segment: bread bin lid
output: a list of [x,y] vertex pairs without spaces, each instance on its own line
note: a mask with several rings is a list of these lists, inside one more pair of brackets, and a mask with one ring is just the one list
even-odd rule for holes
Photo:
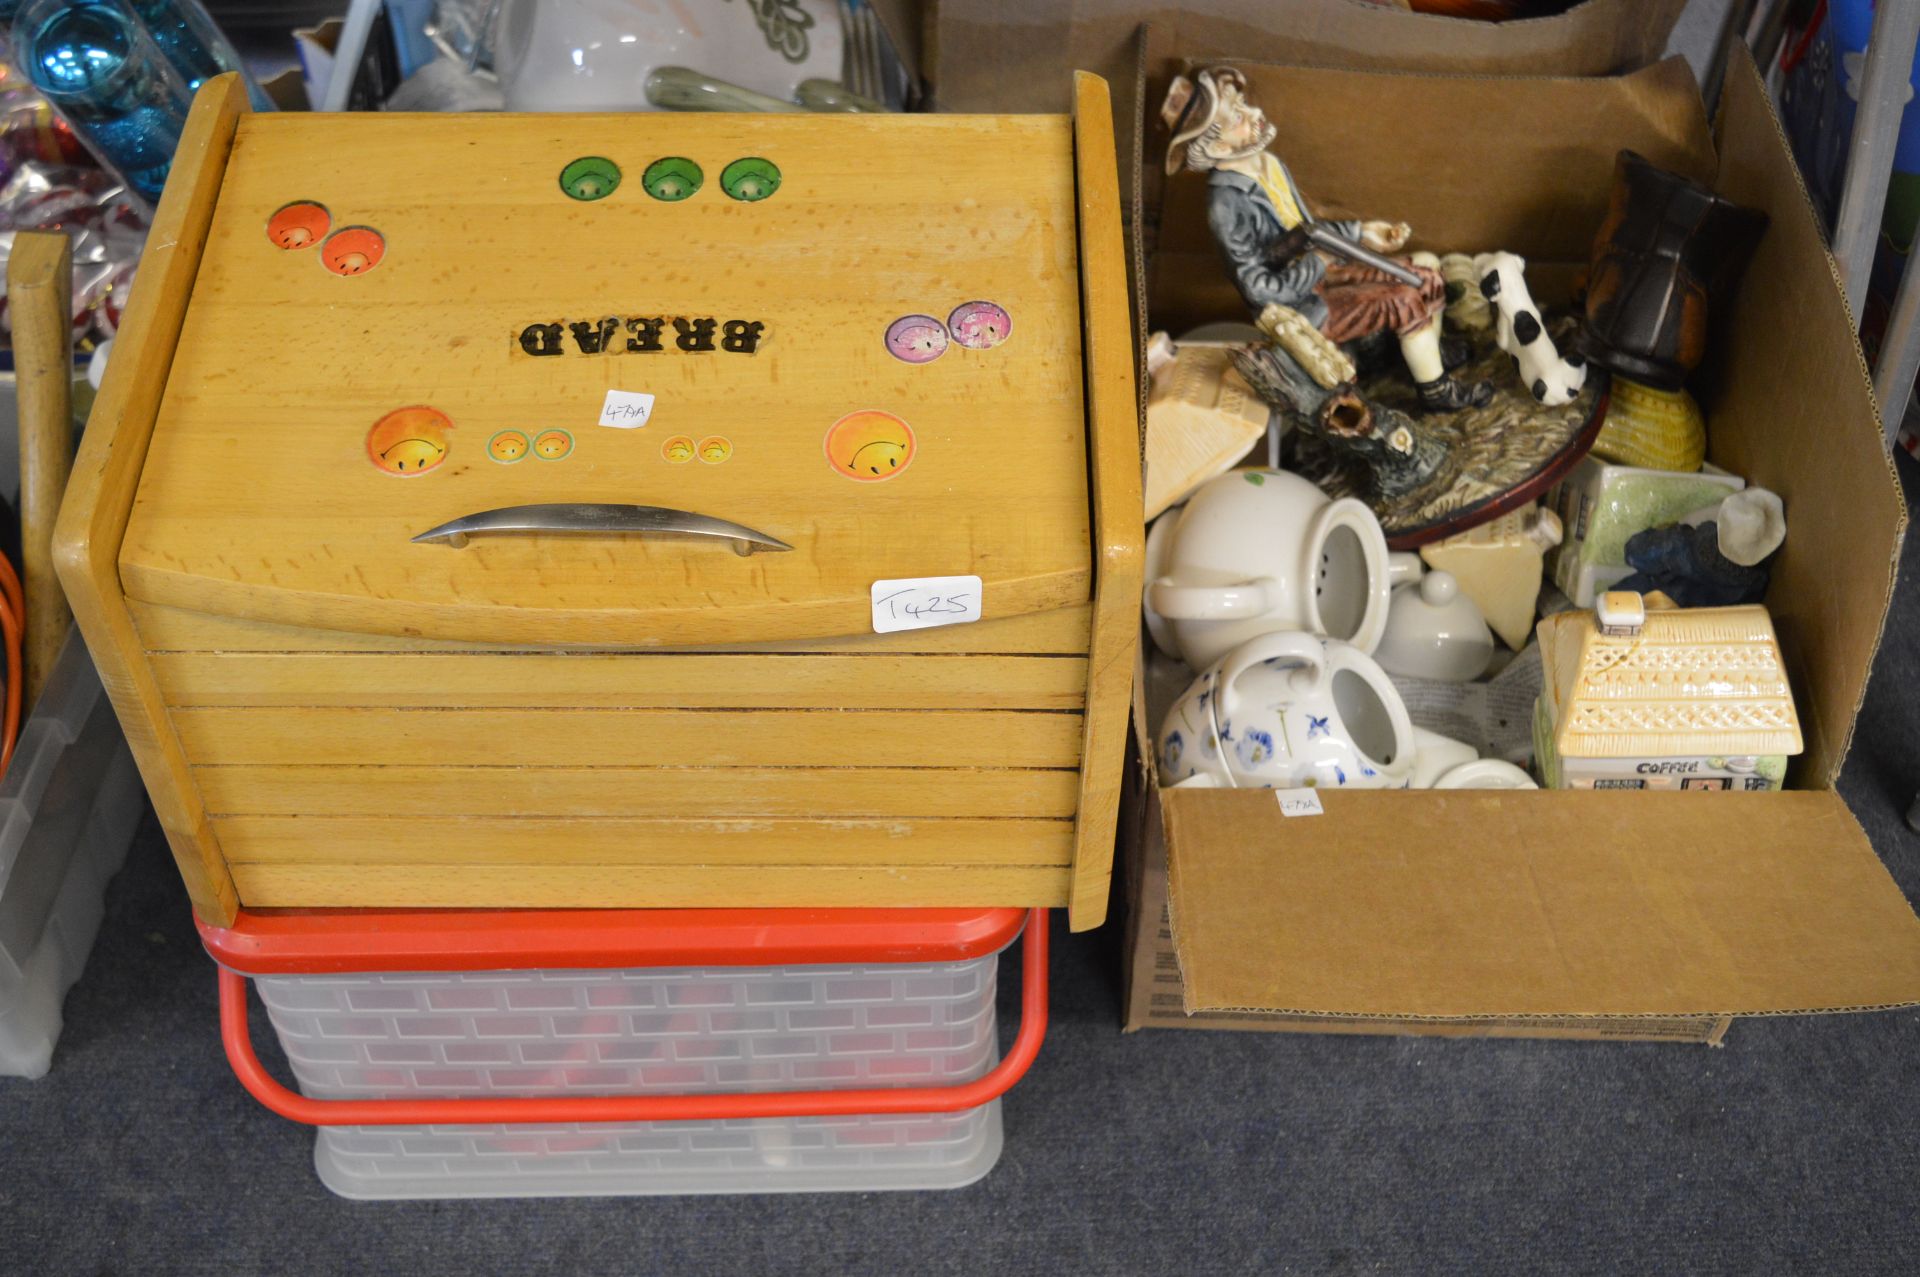
[[[874,581],[977,574],[986,618],[1074,605],[1090,597],[1091,561],[1072,129],[1068,117],[364,115],[251,115],[241,120],[120,553],[126,593],[147,602],[308,627],[468,641],[672,646],[866,633]],[[474,534],[420,540],[450,523]]]

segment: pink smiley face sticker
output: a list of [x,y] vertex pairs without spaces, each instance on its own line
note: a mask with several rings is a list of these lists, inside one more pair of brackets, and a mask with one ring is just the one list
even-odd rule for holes
[[885,343],[888,352],[900,360],[913,364],[926,364],[936,359],[947,350],[949,343],[948,333],[938,319],[928,315],[914,314],[896,319],[886,330]]
[[997,304],[986,301],[972,301],[959,305],[950,315],[947,325],[954,341],[966,348],[979,350],[990,349],[1003,343],[1010,336],[1011,322],[1006,311]]

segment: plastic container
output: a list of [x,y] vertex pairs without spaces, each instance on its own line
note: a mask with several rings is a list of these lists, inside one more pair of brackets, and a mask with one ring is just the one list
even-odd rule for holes
[[0,1075],[34,1078],[47,1073],[60,1030],[62,997],[80,975],[102,919],[105,884],[120,867],[146,804],[144,792],[116,718],[77,633],[70,635],[20,736],[12,763],[0,785]]
[[[1000,1064],[995,1004],[997,955],[1029,919],[1025,910],[984,910],[710,910],[487,913],[380,911],[241,914],[233,928],[200,927],[208,949],[222,965],[222,1018],[229,1058],[247,1088],[281,1114],[320,1125],[314,1159],[323,1184],[348,1198],[503,1197],[957,1188],[988,1173],[1002,1148],[998,1095],[1019,1078],[1037,1051],[1045,1023],[1045,921],[1029,926],[1022,1032]],[[297,1095],[266,1077],[247,1039],[244,976],[251,975],[300,1087]]]

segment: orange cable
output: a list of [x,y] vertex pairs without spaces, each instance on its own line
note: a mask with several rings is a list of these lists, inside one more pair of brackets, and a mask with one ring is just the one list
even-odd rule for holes
[[22,710],[24,671],[22,652],[24,621],[23,591],[18,575],[6,555],[0,553],[0,631],[4,631],[6,684],[4,724],[0,726],[0,775],[4,775],[17,745]]
[[0,594],[3,594],[6,607],[13,613],[16,621],[24,616],[24,599],[22,585],[10,559],[0,554]]

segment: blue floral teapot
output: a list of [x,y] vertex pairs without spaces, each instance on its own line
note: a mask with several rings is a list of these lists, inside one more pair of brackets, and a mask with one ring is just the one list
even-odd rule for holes
[[1158,761],[1161,784],[1245,788],[1407,788],[1412,778],[1415,746],[1412,726],[1400,695],[1377,663],[1348,643],[1290,632],[1258,636],[1234,649],[1195,680],[1170,711],[1159,735]]

